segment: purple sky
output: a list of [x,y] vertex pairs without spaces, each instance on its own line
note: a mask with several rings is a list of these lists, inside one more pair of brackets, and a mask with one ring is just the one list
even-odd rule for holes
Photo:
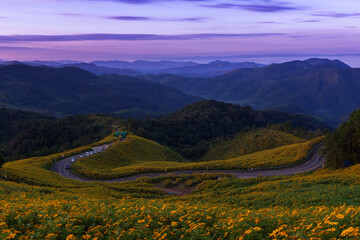
[[360,2],[356,0],[330,0],[326,1],[302,0],[285,1],[279,0],[0,0],[0,59],[13,60],[31,60],[35,59],[48,60],[68,59],[89,61],[99,59],[107,60],[120,59],[125,60],[146,59],[199,56],[218,56],[280,54],[360,54]]

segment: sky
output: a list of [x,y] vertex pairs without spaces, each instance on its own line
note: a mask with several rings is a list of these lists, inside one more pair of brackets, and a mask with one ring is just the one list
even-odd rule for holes
[[326,55],[349,54],[360,54],[360,0],[295,0],[291,1],[283,0],[0,0],[0,59],[11,60],[57,60],[66,59],[87,61],[100,60],[172,59],[177,58],[216,56],[246,56],[290,54],[321,54]]

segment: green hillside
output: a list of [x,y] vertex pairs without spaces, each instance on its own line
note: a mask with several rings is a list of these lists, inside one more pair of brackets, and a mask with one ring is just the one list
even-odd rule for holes
[[[73,170],[82,175],[91,178],[102,178],[106,175],[111,175],[119,177],[122,175],[118,173],[125,175],[129,175],[149,171],[149,168],[157,168],[163,166],[175,166],[180,163],[187,162],[181,155],[170,149],[152,141],[131,134],[125,141],[117,142],[105,152],[100,153],[89,157],[78,160],[73,166]],[[125,171],[122,170],[126,167]]]
[[251,132],[237,134],[233,139],[223,142],[219,144],[214,147],[201,158],[200,161],[205,161],[227,159],[234,158],[243,155],[287,145],[304,142],[306,140],[296,137],[293,135],[286,133],[269,129],[258,129]]

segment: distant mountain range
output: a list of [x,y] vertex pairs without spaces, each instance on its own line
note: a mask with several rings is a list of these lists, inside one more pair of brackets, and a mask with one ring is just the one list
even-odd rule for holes
[[[223,61],[216,61],[205,64],[200,64],[193,62],[156,61],[137,61],[133,62],[121,61],[95,61],[91,63],[80,62],[78,61],[65,60],[63,61],[28,61],[22,62],[28,65],[35,66],[45,66],[56,67],[56,68],[69,66],[76,67],[83,69],[98,75],[107,74],[113,74],[135,76],[145,74],[153,74],[166,73],[188,77],[212,77],[224,74],[230,71],[241,68],[246,68],[261,67],[265,65],[250,62],[238,63],[234,63]],[[0,64],[10,64],[19,63],[21,62],[0,62]]]
[[[276,110],[317,116],[334,125],[346,119],[350,113],[360,107],[360,69],[352,68],[338,60],[333,60],[313,58],[303,61],[295,61],[265,66],[254,63],[234,63],[217,61],[206,64],[199,64],[192,62],[182,62],[162,61],[158,62],[144,61],[127,62],[123,61],[98,61],[91,63],[85,63],[73,61],[47,62],[37,61],[25,63],[37,66],[30,66],[15,62],[2,62],[0,69],[0,106],[35,110],[63,114],[98,113],[114,113],[137,117],[146,112],[155,114],[175,111],[187,104],[205,98],[248,106],[258,109]],[[45,67],[44,63],[53,67]]]
[[55,114],[62,116],[91,113],[101,113],[114,114],[122,116],[134,116],[136,117],[153,114],[157,115],[172,112],[183,107],[187,104],[201,100],[202,98],[191,96],[183,93],[171,87],[161,85],[150,81],[129,76],[107,75],[100,77],[87,71],[74,67],[54,68],[43,66],[32,66],[14,63],[0,66],[0,107],[4,107],[16,109],[30,110]]
[[24,61],[23,63],[34,66],[44,66],[57,67],[61,67],[65,65],[75,64],[82,63],[81,61],[66,60],[56,61],[42,61],[37,60],[33,61]]
[[167,73],[180,76],[191,77],[212,77],[224,74],[233,70],[243,68],[256,68],[265,66],[266,65],[249,62],[237,63],[233,63],[225,61],[216,61],[206,64],[199,64],[192,66],[188,66],[176,68],[171,68],[160,71],[163,73]]
[[123,68],[123,69],[98,66],[92,63],[77,63],[73,64],[67,64],[61,67],[66,67],[64,66],[71,67],[75,67],[80,68],[84,70],[88,71],[97,75],[112,74],[122,75],[135,76],[140,75],[141,73],[137,71],[130,69]]
[[126,69],[130,69],[141,72],[160,72],[163,70],[170,68],[178,68],[191,66],[195,66],[198,64],[194,62],[186,62],[164,61],[147,61],[139,60],[137,61],[132,62],[122,61],[97,61],[91,62],[94,64],[98,66],[106,67],[111,68]]
[[146,78],[162,84],[174,87],[189,94],[222,101],[251,106],[257,109],[278,109],[289,112],[300,112],[319,116],[329,121],[339,122],[360,106],[360,69],[354,69],[339,60],[315,59],[310,59],[305,61],[295,61],[279,64],[274,64],[259,68],[246,68],[235,70],[223,75],[211,78],[186,78],[167,74],[153,75],[146,76]]

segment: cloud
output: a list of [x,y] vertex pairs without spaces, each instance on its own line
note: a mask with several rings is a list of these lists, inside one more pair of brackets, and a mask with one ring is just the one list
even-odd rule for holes
[[283,33],[265,33],[231,34],[220,34],[212,33],[194,34],[172,35],[143,34],[102,34],[95,33],[91,34],[87,34],[65,35],[0,35],[0,42],[56,42],[79,41],[104,41],[109,40],[132,41],[138,41],[161,40],[190,40],[207,39],[230,38],[250,38],[254,37],[275,36],[283,36]]
[[57,15],[64,16],[68,16],[79,17],[92,16],[87,14],[73,13],[56,13]]
[[148,17],[132,16],[112,16],[108,17],[104,17],[107,19],[115,20],[128,21],[144,21],[151,20],[153,19]]
[[4,46],[0,46],[0,50],[26,50],[39,49],[37,48],[32,48],[24,47],[20,47]]
[[312,19],[308,20],[302,20],[298,22],[309,23],[316,23],[321,21],[316,19],[315,19]]
[[170,22],[201,22],[210,18],[195,17],[187,18],[155,18],[151,17],[135,16],[108,16],[110,17],[105,17],[105,19],[117,20],[124,21],[151,21]]
[[258,23],[263,24],[281,24],[283,23],[271,21],[263,21]]
[[210,5],[204,4],[200,6],[212,8],[218,8],[229,9],[233,8],[240,9],[248,11],[257,12],[279,12],[286,11],[301,10],[304,8],[302,7],[293,7],[289,6],[279,5],[271,4],[273,5],[257,4],[235,4],[227,3],[224,3],[220,4]]
[[100,18],[112,20],[123,21],[148,21],[169,22],[202,22],[209,19],[210,18],[199,17],[195,17],[175,18],[160,18],[141,16],[101,16],[77,13],[54,13],[61,16],[80,17],[87,17]]
[[360,13],[346,13],[330,12],[320,12],[322,13],[310,14],[313,16],[327,17],[336,18],[341,18],[352,17],[356,17],[360,16]]
[[211,2],[211,0],[83,0],[86,1],[108,1],[121,3],[134,4],[148,4],[156,2],[163,2],[176,1],[193,2]]
[[182,21],[195,22],[199,22],[210,19],[210,18],[194,17],[192,18],[187,18],[173,19],[176,21]]

